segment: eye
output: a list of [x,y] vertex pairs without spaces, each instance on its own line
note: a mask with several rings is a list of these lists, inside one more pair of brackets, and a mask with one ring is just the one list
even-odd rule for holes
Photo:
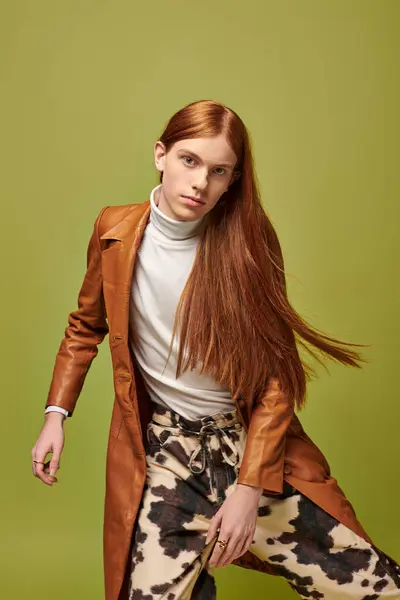
[[[181,158],[187,166],[193,166],[195,160],[194,158],[187,155],[185,155],[181,157]],[[221,167],[217,167],[216,171],[218,170],[223,172],[217,173],[220,176],[224,175],[226,173],[226,169],[225,169]],[[189,161],[193,161],[190,163],[186,162],[187,160]]]
[[[192,161],[194,160],[192,157],[188,156],[183,156],[182,158],[185,162],[185,159],[188,159]],[[188,166],[188,163],[184,163],[187,164]],[[191,162],[190,165],[192,164]]]

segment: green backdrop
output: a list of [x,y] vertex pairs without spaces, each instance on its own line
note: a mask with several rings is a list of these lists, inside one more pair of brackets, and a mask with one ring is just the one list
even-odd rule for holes
[[[398,158],[399,122],[399,3],[395,0],[288,1],[152,2],[82,0],[25,2],[16,0],[1,5],[1,135],[2,139],[1,214],[2,309],[1,380],[2,415],[1,428],[0,597],[9,600],[74,600],[103,597],[102,527],[106,441],[113,397],[108,340],[102,345],[90,371],[73,417],[65,424],[66,440],[58,483],[50,489],[32,476],[30,451],[40,431],[55,356],[84,275],[87,244],[95,217],[104,205],[145,201],[158,181],[153,162],[153,145],[169,117],[186,103],[203,98],[219,99],[238,112],[250,130],[264,203],[278,231],[284,251],[291,299],[297,310],[314,325],[337,338],[373,345],[365,354],[371,362],[360,371],[329,363],[329,373],[319,368],[320,378],[309,384],[308,407],[300,416],[308,432],[325,452],[337,478],[356,508],[359,518],[378,545],[400,560],[398,505],[399,335],[399,181]],[[232,567],[217,571],[220,599],[264,598],[296,598],[284,581]]]

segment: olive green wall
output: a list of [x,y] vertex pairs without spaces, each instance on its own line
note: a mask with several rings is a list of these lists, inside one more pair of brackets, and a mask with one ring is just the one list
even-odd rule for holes
[[[328,456],[334,473],[356,508],[359,517],[378,545],[400,560],[398,501],[400,490],[398,464],[399,374],[399,181],[398,158],[399,124],[399,3],[395,0],[304,0],[153,2],[83,0],[22,2],[2,2],[1,13],[1,225],[2,297],[1,394],[2,404],[1,437],[0,598],[58,600],[102,598],[102,520],[106,440],[113,396],[108,340],[103,344],[89,374],[73,418],[65,424],[66,441],[58,483],[51,489],[32,477],[30,451],[43,424],[43,410],[56,353],[85,271],[86,248],[94,220],[103,205],[145,201],[158,180],[153,165],[152,147],[168,118],[186,103],[203,98],[219,99],[238,112],[250,130],[264,203],[278,231],[285,255],[290,295],[295,308],[314,325],[337,338],[373,345],[365,352],[371,363],[360,371],[329,363],[330,374],[319,368],[320,378],[309,385],[308,407],[301,417],[308,431]],[[244,597],[289,599],[296,597],[283,581],[230,567],[217,572],[221,599],[238,600]]]

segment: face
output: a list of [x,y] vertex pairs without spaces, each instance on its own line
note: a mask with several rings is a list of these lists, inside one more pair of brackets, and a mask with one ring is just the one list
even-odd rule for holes
[[[171,218],[180,221],[198,220],[212,209],[237,176],[233,173],[237,158],[234,152],[228,144],[224,135],[209,138],[202,137],[183,140],[175,143],[166,154],[164,143],[157,141],[155,145],[154,152],[155,165],[158,171],[163,172],[163,182],[155,201],[162,212]],[[199,202],[192,201],[187,197],[198,198]]]

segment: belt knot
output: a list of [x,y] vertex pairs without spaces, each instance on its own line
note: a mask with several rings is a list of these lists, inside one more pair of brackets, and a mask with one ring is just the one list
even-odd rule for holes
[[[206,423],[201,427],[199,431],[187,431],[179,422],[178,425],[182,431],[199,438],[200,443],[190,456],[189,465],[188,464],[190,471],[194,474],[200,474],[204,472],[206,465],[207,454],[206,439],[208,435],[216,435],[220,445],[223,457],[228,464],[232,466],[236,465],[239,458],[239,454],[234,444],[227,434],[227,430],[215,424],[210,423]],[[233,460],[226,454],[223,443],[224,441],[233,452],[234,460]],[[200,469],[197,469],[192,465],[200,453],[201,457],[201,465]]]

